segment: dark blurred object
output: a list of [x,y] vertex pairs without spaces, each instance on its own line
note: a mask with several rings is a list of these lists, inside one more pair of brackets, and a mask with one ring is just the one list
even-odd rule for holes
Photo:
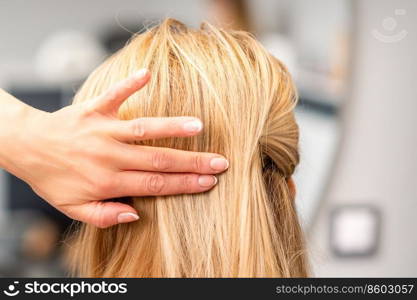
[[54,221],[35,211],[16,210],[18,211],[11,211],[5,218],[1,220],[0,233],[0,277],[50,277],[63,276],[67,273],[62,260],[62,245],[60,242],[61,237],[59,229]]
[[112,26],[107,30],[103,31],[105,32],[101,39],[106,49],[110,53],[114,53],[120,49],[124,47],[131,37],[135,34],[143,32],[149,27],[145,24],[158,24],[159,20],[156,19],[151,21],[148,20],[146,21],[134,20],[138,22],[127,25],[124,24],[117,27]]
[[47,218],[39,218],[34,221],[23,233],[21,244],[21,249],[23,256],[32,261],[39,261],[46,260],[52,257],[60,239],[60,233],[55,223]]
[[226,29],[241,30],[253,32],[254,28],[253,28],[250,16],[248,4],[247,0],[210,0],[210,13],[211,22],[218,26]]

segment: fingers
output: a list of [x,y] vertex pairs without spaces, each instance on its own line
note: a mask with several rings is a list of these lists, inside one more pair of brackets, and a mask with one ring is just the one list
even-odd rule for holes
[[210,175],[186,174],[172,174],[148,172],[144,172],[124,171],[125,172],[120,172],[115,180],[118,184],[114,187],[113,191],[115,194],[111,197],[138,196],[155,196],[164,195],[185,194],[200,193],[210,190],[217,182],[217,177]]
[[169,148],[159,148],[147,146],[142,146],[122,144],[120,153],[119,151],[115,158],[117,167],[121,170],[135,170],[159,172],[193,173],[204,174],[216,174],[225,171],[229,165],[228,161],[222,156],[216,154],[178,150]]
[[95,226],[100,228],[104,228],[121,223],[126,223],[135,221],[139,219],[136,210],[130,206],[126,204],[117,202],[112,202],[92,201],[94,202],[89,202],[77,207],[75,214],[71,215],[72,218]]
[[[217,182],[217,177],[210,175],[186,174],[171,174],[144,172],[125,171],[117,174],[114,178],[112,187],[106,195],[110,198],[133,196],[155,196],[200,193],[210,190]],[[137,221],[139,218],[135,209],[127,204],[119,202],[97,201],[90,201],[75,208],[67,211],[69,217],[95,226],[100,228],[104,228],[118,224]]]
[[106,92],[102,95],[95,99],[95,103],[93,105],[95,110],[102,113],[111,114],[115,115],[117,111],[123,102],[130,96],[134,93],[142,88],[148,82],[150,78],[150,74],[147,69],[142,69],[137,72],[113,86]]
[[114,120],[109,123],[109,133],[115,138],[120,141],[127,142],[150,139],[154,139],[172,137],[185,137],[197,134],[201,131],[203,126],[201,121],[197,118],[189,117],[166,117],[164,118],[143,118],[127,121]]

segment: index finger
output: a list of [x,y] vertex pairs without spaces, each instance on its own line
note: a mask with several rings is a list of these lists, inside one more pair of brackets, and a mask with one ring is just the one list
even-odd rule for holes
[[121,81],[117,83],[108,90],[102,95],[95,99],[94,107],[96,111],[103,113],[108,113],[116,115],[117,111],[123,102],[130,96],[134,93],[141,89],[148,82],[150,78],[150,72],[146,69],[141,69],[132,75]]
[[105,130],[116,139],[123,142],[139,141],[141,140],[156,139],[172,137],[186,137],[195,135],[202,131],[203,125],[199,119],[194,117],[145,117],[127,121],[113,120],[108,121]]

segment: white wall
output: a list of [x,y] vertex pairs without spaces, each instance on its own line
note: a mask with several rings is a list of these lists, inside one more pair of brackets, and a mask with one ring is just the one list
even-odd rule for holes
[[[329,191],[311,235],[311,251],[317,276],[417,276],[417,117],[417,2],[412,0],[389,1],[370,0],[356,2],[356,31],[354,35],[353,87],[350,99],[344,110],[344,135]],[[353,203],[369,204],[379,208],[382,214],[382,222],[380,247],[376,255],[361,259],[338,259],[329,252],[329,212],[334,206]],[[381,23],[387,16],[394,16],[399,26],[391,34],[405,30],[409,33],[403,40],[393,43],[385,43],[375,38],[371,33],[374,28],[384,33]],[[394,9],[405,9],[407,15],[395,17]]]

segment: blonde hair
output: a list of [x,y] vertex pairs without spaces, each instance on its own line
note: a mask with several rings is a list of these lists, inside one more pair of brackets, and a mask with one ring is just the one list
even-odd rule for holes
[[307,262],[302,235],[289,182],[298,161],[298,129],[293,113],[296,100],[295,87],[285,67],[275,59],[248,33],[239,31],[227,31],[205,24],[198,30],[191,29],[176,20],[168,19],[160,25],[134,37],[124,48],[110,58],[92,73],[76,96],[75,102],[94,98],[110,86],[142,67],[147,67],[152,73],[152,80],[143,90],[130,97],[119,110],[119,117],[125,120],[142,117],[173,116],[195,116],[200,118],[205,126],[203,134],[197,137],[151,140],[137,144],[219,153],[230,160],[230,169],[219,177],[219,182],[211,191],[201,194],[132,198],[128,200],[138,211],[141,217],[139,221],[104,229],[82,224],[73,246],[74,270],[80,276],[107,277],[280,277],[307,276]]

